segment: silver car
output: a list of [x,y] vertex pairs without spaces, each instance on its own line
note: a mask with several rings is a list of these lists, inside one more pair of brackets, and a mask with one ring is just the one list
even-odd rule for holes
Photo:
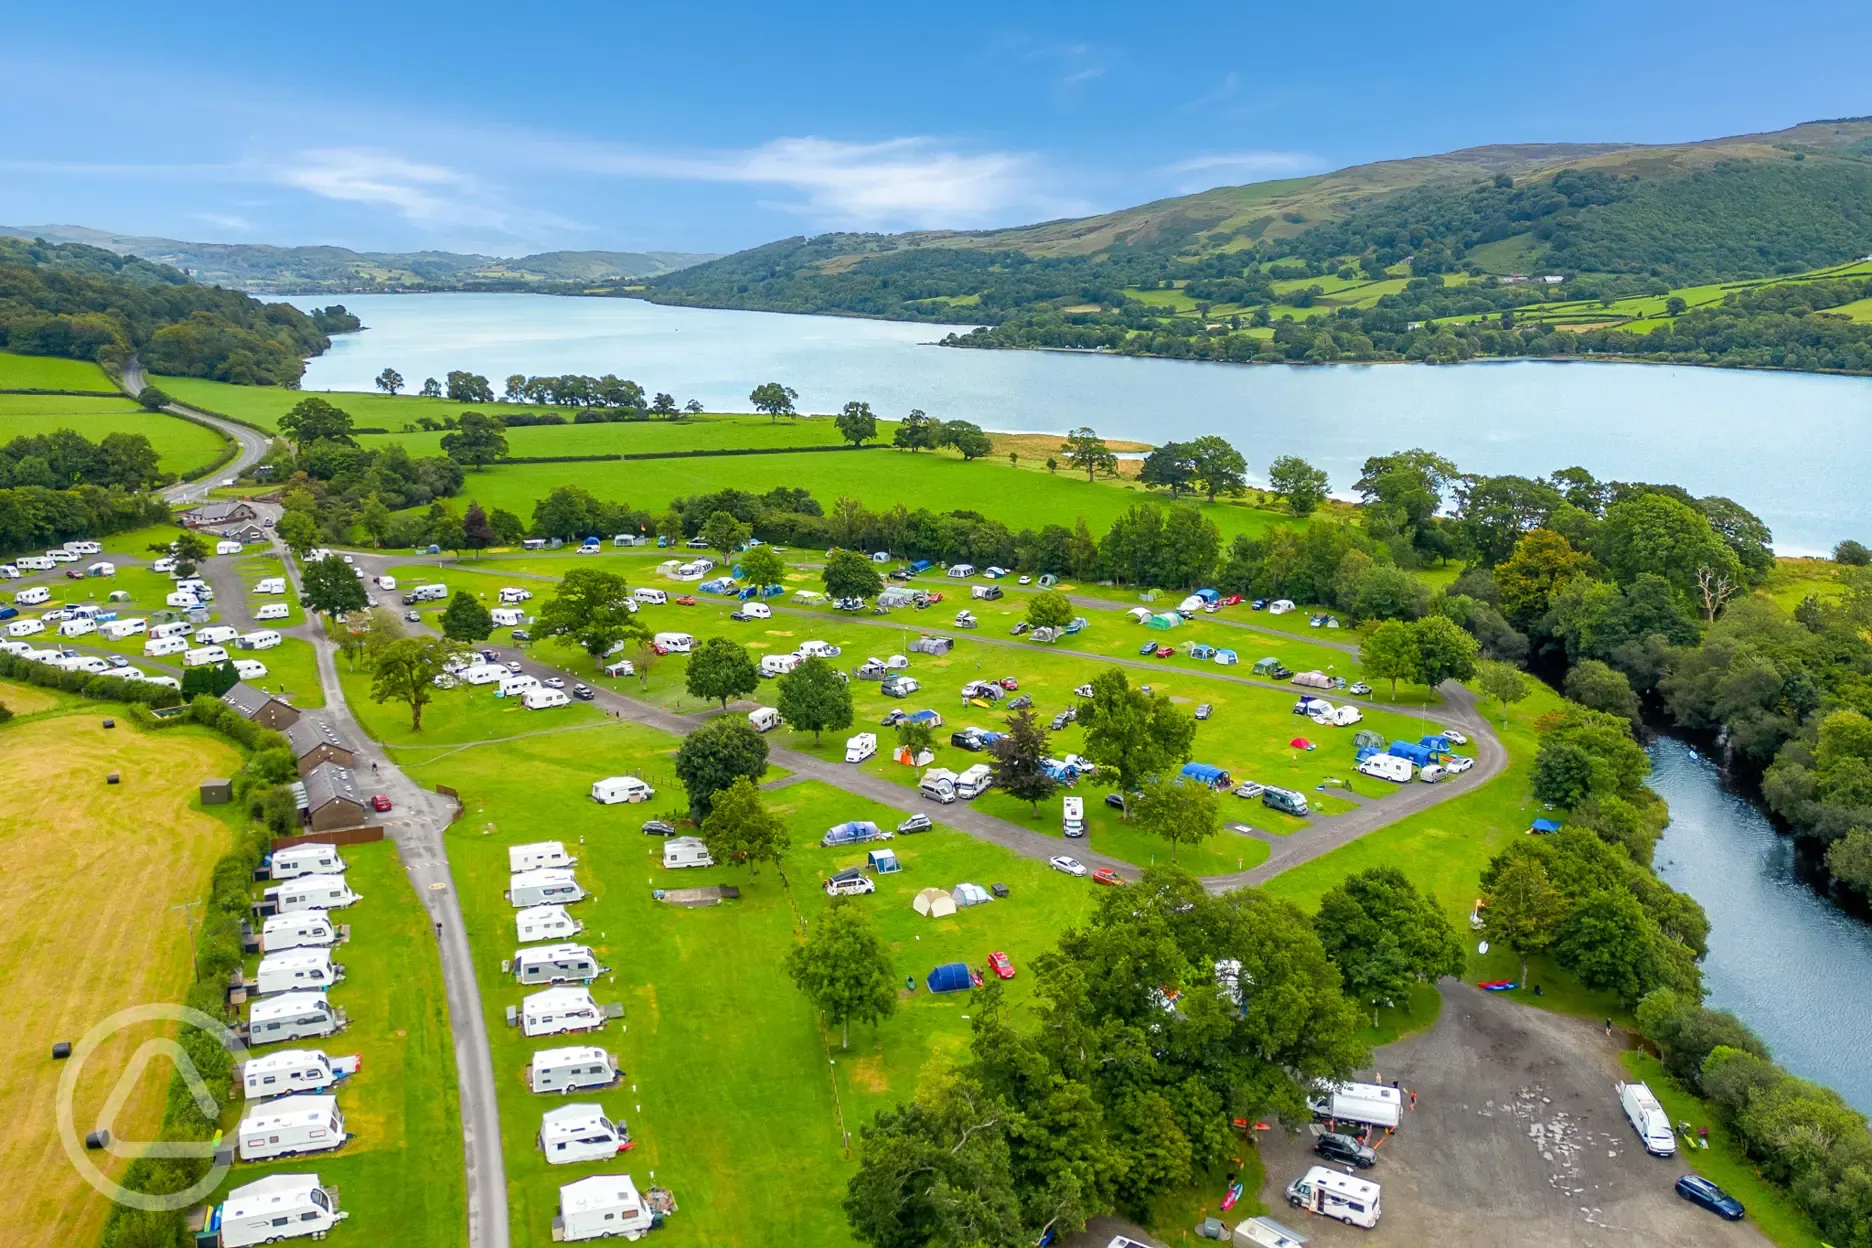
[[1086,877],[1089,873],[1088,869],[1079,861],[1070,856],[1053,856],[1049,861],[1049,865],[1055,870],[1078,877]]

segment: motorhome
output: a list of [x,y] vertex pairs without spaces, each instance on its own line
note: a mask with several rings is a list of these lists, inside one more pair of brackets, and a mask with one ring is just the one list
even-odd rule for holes
[[555,987],[525,997],[519,1012],[523,1033],[527,1038],[602,1028],[605,1022],[605,1014],[584,987]]
[[41,585],[29,587],[16,592],[13,597],[14,603],[19,606],[28,606],[44,604],[50,600],[51,594],[49,588]]
[[782,721],[779,711],[772,707],[760,707],[747,714],[747,721],[756,732],[765,733],[780,727]]
[[1676,1142],[1669,1116],[1646,1084],[1639,1082],[1621,1083],[1614,1084],[1620,1106],[1648,1153],[1662,1157],[1674,1156],[1676,1150]]
[[845,762],[850,763],[862,763],[877,754],[877,734],[870,732],[864,732],[847,739],[845,746]]
[[564,1093],[608,1086],[618,1081],[621,1076],[616,1058],[602,1048],[591,1046],[568,1046],[537,1051],[525,1072],[530,1090],[536,1093]]
[[362,900],[361,896],[351,891],[342,875],[316,874],[266,888],[265,895],[277,914],[313,909],[325,910],[345,908]]
[[544,1112],[536,1141],[549,1165],[558,1165],[607,1160],[626,1150],[631,1142],[623,1125],[611,1122],[598,1104],[569,1104]]
[[1307,1101],[1315,1116],[1335,1121],[1360,1123],[1393,1130],[1401,1123],[1403,1108],[1402,1095],[1398,1088],[1386,1085],[1349,1082],[1327,1085]]
[[189,649],[188,639],[183,636],[156,636],[152,635],[146,641],[143,647],[144,657],[161,657],[183,653]]
[[601,965],[593,951],[587,946],[569,943],[562,943],[525,948],[517,951],[510,963],[516,982],[528,985],[540,984],[589,983],[608,968]]
[[510,872],[516,874],[544,868],[568,868],[576,864],[577,859],[569,854],[561,841],[545,841],[509,846],[508,851]]
[[1086,831],[1083,797],[1070,795],[1063,798],[1062,823],[1062,831],[1065,836],[1075,838],[1084,836]]
[[583,923],[571,917],[563,905],[539,905],[520,910],[516,915],[516,935],[519,942],[559,940],[578,934],[583,930]]
[[1381,1211],[1379,1184],[1320,1166],[1312,1166],[1305,1175],[1288,1186],[1286,1195],[1290,1205],[1349,1224],[1369,1229],[1378,1223]]
[[241,1063],[235,1070],[246,1099],[258,1100],[297,1093],[314,1093],[327,1091],[357,1068],[357,1057],[334,1059],[320,1049],[290,1049],[252,1058]]
[[560,868],[544,868],[512,874],[506,896],[516,909],[546,904],[572,904],[584,899],[588,895],[577,882],[571,870]]
[[254,613],[253,617],[256,621],[289,619],[292,610],[288,604],[275,602],[261,605]]
[[285,1156],[328,1151],[341,1147],[347,1138],[342,1114],[338,1109],[336,1097],[328,1094],[301,1093],[254,1107],[239,1124],[237,1136],[238,1157],[243,1161],[262,1161]]
[[1411,780],[1413,772],[1412,764],[1408,759],[1388,754],[1373,754],[1357,764],[1356,770],[1365,775],[1397,783],[1406,783]]
[[676,869],[714,866],[714,861],[704,841],[696,836],[672,837],[666,841],[663,849],[662,864],[665,869]]
[[304,947],[330,947],[339,941],[339,930],[324,910],[303,910],[264,918],[261,939],[261,949],[269,953]]
[[550,709],[569,705],[570,695],[564,690],[540,687],[525,690],[522,695],[522,706],[529,710]]
[[955,786],[956,794],[961,799],[970,800],[987,791],[993,785],[993,773],[991,768],[984,764],[977,764],[969,767],[958,775]]
[[285,577],[271,577],[260,580],[256,586],[254,592],[260,594],[283,594],[287,592],[286,581]]
[[334,1034],[346,1024],[343,1012],[332,1005],[323,992],[303,991],[259,999],[253,1002],[249,1016],[247,1042],[251,1045],[320,1038]]
[[347,864],[334,846],[315,842],[274,850],[265,861],[272,879],[282,881],[315,874],[337,875],[347,870]]
[[591,789],[591,799],[602,804],[639,803],[655,798],[654,788],[638,778],[630,776],[613,776],[594,782]]
[[212,1211],[203,1233],[212,1234],[217,1248],[244,1248],[281,1239],[314,1236],[322,1237],[348,1215],[337,1208],[337,1192],[322,1187],[316,1174],[275,1174],[230,1191],[224,1201]]
[[275,648],[282,644],[282,634],[273,630],[258,630],[246,634],[237,636],[235,640],[237,649],[248,650],[261,650]]
[[622,1237],[634,1240],[653,1228],[656,1219],[638,1193],[630,1175],[595,1175],[561,1186],[559,1197],[559,1214],[554,1220],[554,1237],[565,1242],[579,1242],[601,1238]]

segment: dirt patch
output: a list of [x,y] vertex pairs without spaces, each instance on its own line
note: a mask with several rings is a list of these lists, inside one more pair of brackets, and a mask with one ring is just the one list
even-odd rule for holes
[[888,1081],[882,1056],[870,1056],[851,1061],[847,1068],[848,1077],[854,1086],[870,1095],[881,1095],[888,1091]]

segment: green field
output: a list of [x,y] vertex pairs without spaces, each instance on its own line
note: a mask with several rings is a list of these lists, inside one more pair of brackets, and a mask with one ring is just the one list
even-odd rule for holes
[[118,393],[118,387],[97,364],[87,361],[44,356],[31,356],[0,352],[0,390],[67,390]]
[[59,395],[13,395],[0,393],[0,445],[19,437],[45,435],[62,428],[71,428],[94,443],[113,433],[138,433],[148,437],[159,458],[162,471],[183,474],[207,466],[220,452],[226,441],[213,429],[180,418],[148,412],[130,400]]

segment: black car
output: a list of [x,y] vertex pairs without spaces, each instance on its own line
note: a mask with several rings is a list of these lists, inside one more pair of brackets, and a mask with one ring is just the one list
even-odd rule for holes
[[1711,1181],[1697,1174],[1687,1174],[1676,1180],[1675,1191],[1683,1198],[1728,1220],[1735,1221],[1743,1218],[1745,1211],[1744,1206]]
[[1201,703],[1195,709],[1194,714],[1194,718],[1199,721],[1203,721],[1209,719],[1212,713],[1212,705],[1207,703]]
[[595,691],[589,687],[582,684],[576,684],[572,691],[572,696],[578,700],[591,701],[595,699]]
[[1032,708],[1032,698],[1026,695],[1019,695],[1008,703],[1006,709],[1010,711],[1015,711]]
[[900,709],[893,708],[884,715],[879,722],[882,727],[893,727],[907,717],[906,712]]
[[1105,805],[1115,809],[1123,810],[1125,804],[1123,796],[1120,793],[1115,792],[1106,794],[1104,800]]
[[888,579],[899,581],[910,581],[911,575],[906,569],[895,569],[886,574]]
[[950,739],[950,744],[955,747],[972,752],[981,752],[985,747],[985,743],[976,729],[964,729],[953,733]]
[[1315,1140],[1315,1152],[1327,1160],[1360,1168],[1370,1168],[1376,1161],[1376,1152],[1351,1136],[1337,1133],[1324,1133]]
[[675,835],[676,830],[670,823],[660,820],[649,820],[642,825],[642,833],[652,835],[657,835],[667,837]]

